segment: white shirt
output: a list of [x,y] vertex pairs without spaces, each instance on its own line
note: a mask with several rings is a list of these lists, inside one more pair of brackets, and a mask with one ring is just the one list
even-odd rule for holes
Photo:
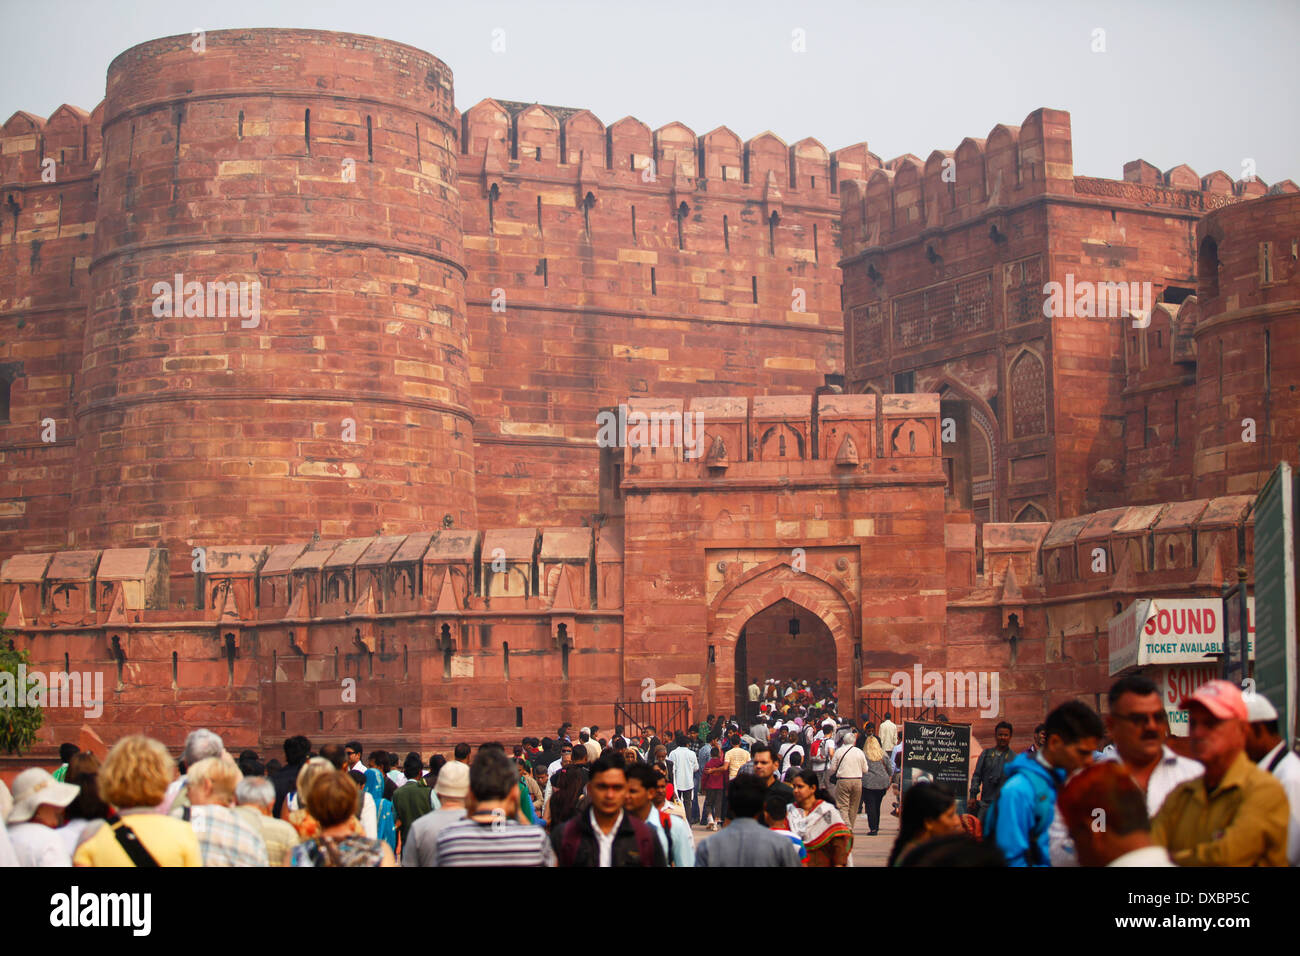
[[0,821],[0,868],[4,868],[17,867],[19,864],[5,825]]
[[1171,867],[1175,865],[1164,847],[1154,845],[1125,853],[1108,864],[1107,867]]
[[878,734],[882,749],[889,754],[897,743],[897,725],[887,719],[880,724],[878,728]]
[[782,749],[780,753],[782,759],[781,770],[782,773],[788,771],[791,765],[791,755],[797,752],[803,757],[804,753],[803,745],[786,743],[782,745]]
[[608,834],[603,832],[596,820],[594,810],[589,810],[589,820],[596,837],[599,849],[599,867],[612,867],[612,849],[615,838],[622,821],[624,814],[621,809],[616,819]]
[[20,866],[27,867],[70,867],[72,862],[63,838],[57,830],[39,823],[25,822],[8,827],[8,834]]
[[833,733],[825,732],[813,741],[818,740],[822,741],[818,746],[817,754],[811,757],[811,769],[824,769],[835,751],[833,740]]
[[[1162,755],[1149,777],[1146,794],[1148,815],[1153,820],[1170,793],[1183,782],[1201,777],[1204,772],[1204,765],[1194,760],[1179,755],[1164,745]],[[1104,750],[1103,761],[1122,760],[1117,752],[1108,755]]]
[[[1300,866],[1300,759],[1294,752],[1290,752],[1270,771],[1281,783],[1286,793],[1290,808],[1290,818],[1288,828],[1287,855],[1290,866]],[[1266,771],[1269,765],[1286,744],[1283,740],[1259,761],[1258,766]]]
[[699,768],[698,760],[690,746],[686,745],[674,749],[668,756],[672,766],[673,785],[676,791],[691,791],[694,787],[694,776]]

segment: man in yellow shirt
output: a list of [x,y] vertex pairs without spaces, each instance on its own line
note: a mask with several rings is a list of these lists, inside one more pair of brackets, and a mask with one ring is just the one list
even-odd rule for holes
[[1152,823],[1152,841],[1167,848],[1177,866],[1287,866],[1286,845],[1289,808],[1285,791],[1275,778],[1255,765],[1245,754],[1247,708],[1239,688],[1229,682],[1217,679],[1203,685],[1180,705],[1189,712],[1189,742],[1192,756],[1205,765],[1204,776],[1182,783],[1170,793]]

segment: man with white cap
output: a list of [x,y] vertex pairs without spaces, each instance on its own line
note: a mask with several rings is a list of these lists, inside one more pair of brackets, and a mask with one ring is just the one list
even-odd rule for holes
[[1249,759],[1245,753],[1248,713],[1240,688],[1228,681],[1215,680],[1205,683],[1180,704],[1189,713],[1189,739],[1191,754],[1206,767],[1202,777],[1182,783],[1169,794],[1152,823],[1152,841],[1167,848],[1177,866],[1285,866],[1289,804],[1281,783]]
[[13,806],[7,815],[8,835],[20,867],[70,867],[72,863],[66,844],[57,831],[64,821],[64,810],[79,794],[80,787],[58,781],[44,768],[31,768],[18,775],[13,786]]
[[441,803],[441,808],[423,815],[411,825],[409,838],[403,846],[402,865],[409,867],[429,867],[438,865],[437,852],[438,837],[443,830],[466,816],[465,802],[469,791],[470,771],[469,765],[454,761],[444,765],[439,772],[434,790]]
[[580,729],[579,740],[587,751],[587,758],[589,762],[593,762],[600,757],[601,750],[600,744],[592,738],[592,732],[590,727],[584,727]]
[[1265,695],[1253,692],[1242,694],[1246,702],[1249,724],[1246,734],[1246,750],[1249,757],[1257,762],[1257,766],[1273,775],[1282,785],[1288,799],[1290,814],[1288,829],[1287,850],[1288,863],[1292,866],[1300,866],[1300,757],[1287,748],[1285,740],[1279,735],[1279,718],[1276,710]]

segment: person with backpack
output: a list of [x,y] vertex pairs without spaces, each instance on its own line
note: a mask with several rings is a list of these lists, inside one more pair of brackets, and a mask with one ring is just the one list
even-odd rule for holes
[[576,814],[563,825],[552,827],[551,839],[559,867],[600,867],[667,866],[666,855],[654,832],[647,824],[626,812],[625,807],[628,785],[628,769],[622,759],[613,753],[606,753],[593,763],[586,793],[588,805],[586,811]]
[[835,721],[827,717],[822,723],[819,733],[814,733],[809,743],[808,762],[809,768],[818,774],[819,782],[819,789],[831,789],[827,782],[830,764],[836,749],[834,740],[835,732]]
[[1057,796],[1068,774],[1091,764],[1099,739],[1106,733],[1101,719],[1091,708],[1076,699],[1057,706],[1046,718],[1046,745],[1036,753],[1022,753],[1010,762],[996,802],[988,812],[984,824],[985,839],[997,843],[1010,867],[1051,866],[1051,829],[1056,814]]

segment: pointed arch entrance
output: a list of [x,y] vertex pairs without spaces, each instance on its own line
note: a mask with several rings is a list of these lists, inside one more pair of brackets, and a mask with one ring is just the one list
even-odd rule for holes
[[751,617],[742,629],[735,645],[735,713],[747,715],[747,689],[752,680],[762,687],[768,678],[777,679],[783,688],[791,682],[797,685],[804,681],[815,687],[820,680],[838,682],[835,642],[829,628],[816,614],[789,599],[782,599]]
[[[860,675],[860,651],[857,598],[836,581],[821,578],[811,569],[802,571],[795,569],[783,558],[755,567],[721,590],[709,607],[709,658],[705,705],[708,711],[743,714],[736,706],[746,699],[747,676],[757,676],[749,660],[758,647],[758,661],[767,660],[774,666],[806,656],[805,671],[832,673],[841,699],[851,700]],[[798,619],[800,635],[791,642],[788,624],[791,617]],[[752,621],[756,637],[748,633]],[[744,648],[739,649],[744,634]]]

